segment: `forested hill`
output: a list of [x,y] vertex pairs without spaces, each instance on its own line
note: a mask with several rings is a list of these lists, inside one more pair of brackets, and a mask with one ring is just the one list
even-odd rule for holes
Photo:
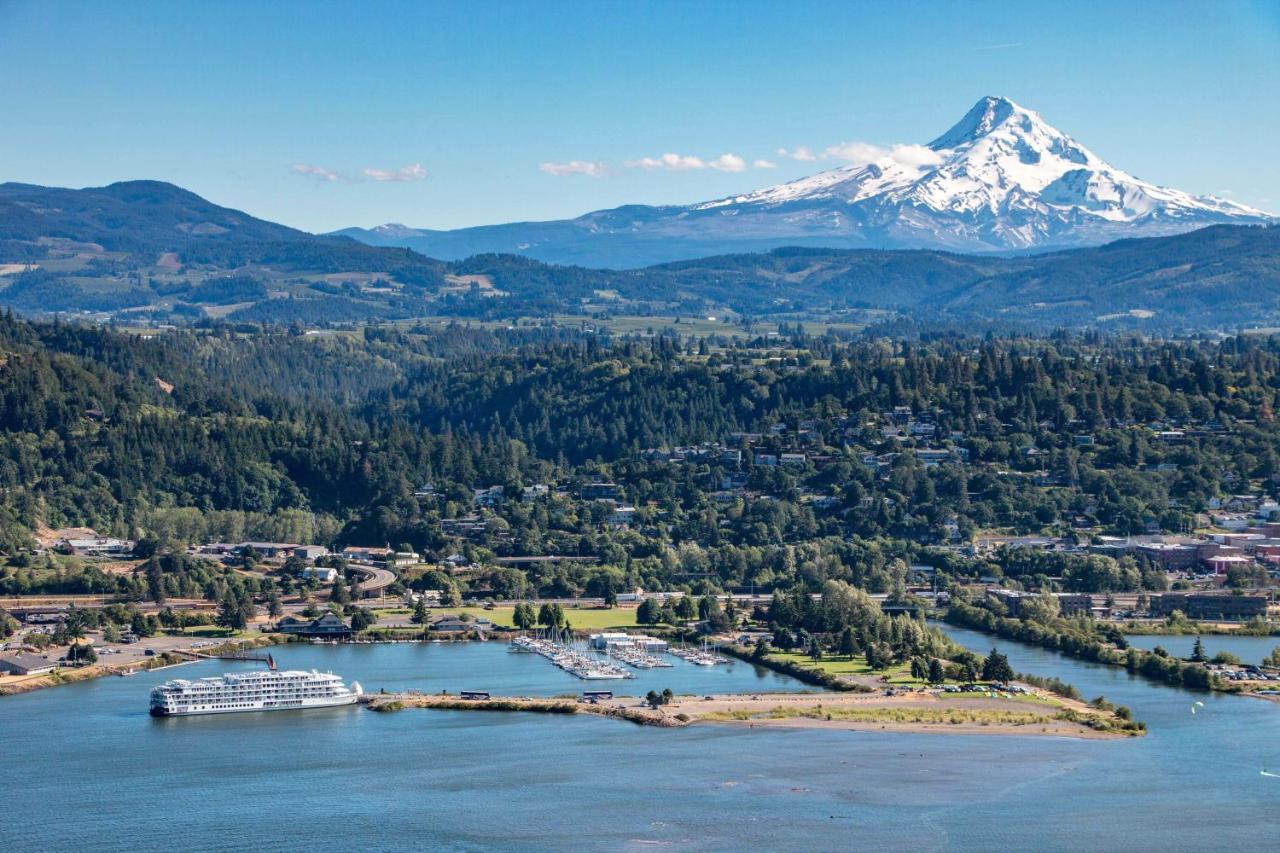
[[214,204],[189,191],[167,183],[155,181],[130,181],[80,190],[13,183],[0,183],[0,239],[31,242],[62,239],[97,244],[111,251],[173,251],[205,244],[283,242],[306,243],[312,235]]
[[368,246],[343,237],[311,235],[215,205],[168,183],[139,181],[81,190],[0,184],[0,303],[26,313],[83,313],[139,323],[228,319],[245,323],[324,325],[442,316],[503,320],[564,314],[805,316],[816,319],[852,309],[875,308],[921,318],[964,323],[975,319],[1025,327],[1112,325],[1121,322],[1146,330],[1230,329],[1280,325],[1280,227],[1217,226],[1173,237],[1134,240],[1040,256],[998,257],[937,252],[795,248],[678,262],[635,270],[601,270],[551,265],[511,255],[482,255],[448,264],[403,249]]
[[[91,526],[102,532],[168,542],[265,540],[412,546],[441,558],[461,548],[483,555],[580,554],[631,572],[630,581],[657,589],[684,565],[711,563],[727,584],[805,573],[814,582],[840,575],[821,558],[787,549],[884,547],[902,552],[976,529],[1060,533],[1083,525],[1104,532],[1185,529],[1215,498],[1244,492],[1273,494],[1280,479],[1275,412],[1280,384],[1280,339],[1230,338],[1217,343],[1147,343],[1058,336],[1052,339],[944,339],[924,344],[789,337],[617,340],[547,328],[494,331],[449,327],[407,332],[378,326],[319,338],[277,332],[173,331],[151,338],[67,323],[28,323],[0,317],[0,553],[14,554],[40,527]],[[611,480],[637,513],[633,528],[609,527],[610,506],[579,498],[584,483]],[[481,513],[477,536],[462,542],[444,523]],[[506,497],[497,507],[480,508],[474,490],[502,486]],[[904,435],[895,425],[902,410],[929,429]],[[799,463],[771,464],[755,454],[798,454]],[[544,501],[521,500],[524,486],[544,486]],[[704,448],[682,457],[674,449],[697,444]]]

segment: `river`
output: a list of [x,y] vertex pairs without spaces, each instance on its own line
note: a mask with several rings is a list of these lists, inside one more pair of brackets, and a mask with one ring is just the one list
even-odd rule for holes
[[[1210,658],[1221,651],[1236,655],[1245,664],[1260,664],[1262,660],[1280,645],[1280,636],[1242,636],[1206,634],[1200,637],[1206,655]],[[1159,645],[1176,657],[1190,657],[1196,639],[1195,635],[1127,635],[1126,640],[1134,647],[1150,651]]]
[[[843,850],[853,846],[891,849],[1192,850],[1264,846],[1279,828],[1280,780],[1260,775],[1261,766],[1280,766],[1280,706],[1253,699],[1193,694],[1001,640],[1015,668],[1059,677],[1129,706],[1153,728],[1147,738],[1115,741],[695,727],[671,730],[644,728],[606,719],[488,712],[412,711],[380,715],[357,709],[154,720],[146,715],[147,691],[162,679],[216,673],[242,664],[209,662],[126,678],[111,678],[0,699],[0,757],[7,772],[0,850],[408,850],[649,849],[655,846],[716,850]],[[370,688],[471,689],[551,695],[579,691],[583,684],[534,656],[509,654],[500,643],[459,645],[291,646],[273,650],[282,667],[331,669]],[[614,685],[629,692],[665,686],[681,692],[805,689],[792,679],[739,663],[713,669],[680,666]],[[947,628],[959,642],[984,653],[993,643],[985,635]]]

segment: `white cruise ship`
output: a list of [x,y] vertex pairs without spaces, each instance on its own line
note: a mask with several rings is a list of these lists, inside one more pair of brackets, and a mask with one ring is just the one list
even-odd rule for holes
[[339,676],[313,671],[279,671],[273,670],[234,673],[194,680],[174,679],[152,689],[150,696],[150,713],[154,716],[174,716],[261,711],[294,710],[355,704],[363,690],[357,681],[348,688]]

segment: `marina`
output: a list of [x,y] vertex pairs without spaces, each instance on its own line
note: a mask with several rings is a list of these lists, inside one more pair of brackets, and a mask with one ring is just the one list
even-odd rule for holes
[[590,635],[589,646],[593,649],[603,652],[610,657],[634,668],[641,669],[669,668],[674,665],[659,655],[663,652],[669,651],[669,644],[664,640],[643,635],[633,635],[622,632],[604,632]]
[[715,666],[729,663],[730,659],[704,646],[702,649],[682,647],[676,647],[669,650],[671,654],[697,666]]
[[631,672],[592,652],[577,649],[568,644],[544,637],[521,636],[511,640],[512,650],[535,653],[549,660],[558,667],[581,679],[588,680],[628,679],[635,677]]

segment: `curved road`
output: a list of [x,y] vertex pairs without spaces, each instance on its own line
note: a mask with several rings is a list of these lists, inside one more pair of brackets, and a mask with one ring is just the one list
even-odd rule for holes
[[397,575],[388,569],[369,566],[350,564],[348,568],[353,571],[359,572],[367,576],[365,580],[358,583],[357,587],[362,597],[374,597],[379,595],[397,579]]

